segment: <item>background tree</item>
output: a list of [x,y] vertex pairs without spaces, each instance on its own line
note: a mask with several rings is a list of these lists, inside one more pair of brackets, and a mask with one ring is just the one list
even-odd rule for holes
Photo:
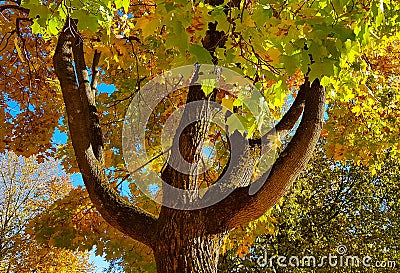
[[0,272],[90,272],[90,267],[86,254],[82,252],[60,249],[50,245],[42,245],[36,242],[34,233],[30,232],[29,226],[32,221],[52,205],[56,201],[65,196],[71,188],[68,176],[59,169],[59,161],[50,158],[41,163],[37,163],[37,158],[33,156],[26,158],[17,156],[13,151],[0,154],[0,245]]
[[[333,272],[377,272],[398,272],[398,249],[399,229],[397,217],[399,210],[398,201],[398,180],[400,168],[398,161],[387,155],[382,168],[376,174],[372,174],[366,166],[356,164],[352,161],[340,162],[328,159],[321,148],[315,155],[303,175],[294,183],[293,187],[288,193],[271,212],[271,216],[276,219],[275,230],[274,234],[260,236],[254,244],[247,246],[252,250],[241,259],[237,256],[235,250],[226,253],[220,264],[221,272]],[[294,256],[301,257],[311,255],[315,256],[318,264],[320,258],[329,254],[340,256],[359,256],[361,265],[363,255],[372,257],[371,268],[352,266],[330,267],[327,262],[321,268],[309,267],[279,267],[276,262],[269,264],[269,260],[273,255]],[[385,268],[375,268],[375,262],[394,261],[394,264]],[[267,254],[267,266],[260,266],[257,262],[260,256]],[[338,249],[343,252],[339,254],[337,249],[341,246],[345,246],[346,250]]]

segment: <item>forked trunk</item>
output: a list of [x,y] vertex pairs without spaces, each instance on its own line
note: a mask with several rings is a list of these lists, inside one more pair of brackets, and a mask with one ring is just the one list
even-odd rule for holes
[[[228,179],[222,185],[231,185],[235,177],[241,181],[240,185],[218,202],[207,193],[201,197],[200,162],[209,127],[212,113],[209,109],[216,97],[217,89],[206,96],[197,80],[200,75],[200,65],[196,65],[189,89],[187,104],[200,101],[190,112],[185,109],[179,128],[182,133],[175,136],[168,163],[161,173],[161,177],[171,188],[184,190],[185,194],[174,195],[172,190],[167,187],[163,188],[163,204],[159,217],[154,216],[122,198],[109,182],[105,168],[103,136],[96,106],[96,76],[90,81],[84,57],[83,45],[75,20],[68,18],[63,29],[60,33],[54,57],[54,67],[60,82],[66,107],[69,128],[76,158],[91,200],[107,222],[128,236],[145,244],[153,249],[158,273],[216,273],[219,251],[226,232],[260,217],[277,202],[298,175],[305,167],[319,138],[324,121],[325,92],[317,78],[310,87],[307,77],[292,106],[273,130],[278,136],[283,137],[293,128],[302,112],[302,119],[293,137],[271,168],[270,172],[263,175],[254,182],[257,187],[256,192],[253,186],[243,182],[245,177],[250,178],[255,161],[252,156],[256,153],[244,153],[244,157],[235,156],[238,150],[248,151],[245,146],[231,145],[231,161],[223,175]],[[259,139],[249,139],[249,145],[262,148],[263,139],[268,140],[271,135],[267,133]],[[93,62],[93,70],[95,72],[100,55],[96,53]],[[185,161],[190,164],[190,168],[183,167],[183,171],[176,170],[172,166],[184,166]],[[194,205],[202,204],[199,199],[205,200],[210,205],[199,207]],[[203,45],[212,52],[216,46]],[[215,41],[214,35],[204,40]],[[245,165],[233,164],[235,160],[239,163],[243,161]],[[213,32],[209,28],[208,35]]]

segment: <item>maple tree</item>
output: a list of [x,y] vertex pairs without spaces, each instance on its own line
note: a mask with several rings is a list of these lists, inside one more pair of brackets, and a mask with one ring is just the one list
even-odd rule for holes
[[[387,68],[373,65],[379,56],[370,57],[377,47],[384,51],[382,40],[388,40],[396,47],[399,5],[392,1],[211,1],[186,3],[181,1],[100,1],[42,2],[29,0],[21,3],[7,2],[1,5],[1,74],[4,81],[1,104],[1,147],[13,149],[22,154],[55,153],[51,143],[52,127],[69,133],[69,141],[60,147],[57,156],[64,158],[65,167],[71,172],[80,170],[91,200],[106,221],[124,234],[150,247],[154,251],[158,272],[215,272],[220,248],[227,232],[260,217],[276,202],[305,166],[319,137],[324,119],[325,102],[324,87],[328,90],[328,125],[323,135],[328,139],[327,148],[336,159],[351,158],[372,166],[366,159],[374,154],[382,155],[389,145],[378,145],[368,131],[385,113],[393,128],[384,123],[375,128],[376,133],[394,142],[395,118],[386,107],[375,105],[376,97],[390,98],[387,91],[396,85],[382,85],[397,80]],[[249,116],[250,109],[242,101],[241,94],[232,97],[212,83],[196,82],[196,70],[186,91],[173,94],[153,110],[154,119],[148,124],[146,146],[152,146],[148,151],[155,156],[161,147],[157,135],[170,114],[181,105],[196,101],[202,102],[202,107],[208,107],[208,100],[223,104],[241,122],[241,128],[230,122],[225,137],[197,107],[199,121],[185,127],[181,135],[173,137],[174,145],[168,157],[158,157],[151,164],[168,184],[178,188],[192,190],[192,200],[201,200],[201,183],[212,184],[223,174],[227,175],[229,183],[240,186],[219,203],[197,210],[177,210],[155,204],[140,192],[123,163],[121,139],[125,113],[134,96],[160,72],[195,62],[217,64],[240,72],[261,91],[277,122],[273,141],[268,134],[263,135],[257,130],[259,119]],[[171,167],[180,150],[186,162],[200,161],[201,150],[208,145],[204,137],[209,131],[211,144],[219,148],[218,160],[223,166],[204,178],[179,172]],[[263,141],[279,147],[302,113],[301,121],[292,139],[274,163],[270,173],[251,183],[252,173],[258,171],[258,158],[264,152]],[[98,81],[114,85],[115,91],[97,93]],[[343,134],[349,120],[357,125],[360,134]],[[254,195],[247,194],[251,185],[265,182]],[[126,189],[115,186],[129,182],[129,198],[119,195]],[[281,110],[289,100],[293,104],[282,118]],[[381,82],[370,74],[383,69],[389,73],[377,75]],[[142,168],[143,179],[150,179],[146,168]],[[20,109],[17,115],[11,111],[16,104]],[[60,120],[64,100],[66,115]],[[359,115],[366,113],[355,122],[354,114]],[[232,171],[233,166],[240,166],[237,173]],[[396,156],[397,148],[392,148],[392,155]],[[16,84],[20,87],[16,90],[10,88]],[[365,120],[371,124],[365,128]],[[358,135],[362,141],[354,141]],[[90,61],[91,72],[86,64]]]
[[36,241],[35,234],[30,231],[30,224],[56,201],[66,195],[71,188],[67,175],[59,169],[59,162],[53,159],[46,160],[39,164],[35,155],[28,158],[18,156],[12,152],[0,153],[0,175],[1,179],[0,190],[0,272],[22,272],[90,272],[91,267],[84,252],[67,250],[62,248],[57,248],[50,244],[41,244]]

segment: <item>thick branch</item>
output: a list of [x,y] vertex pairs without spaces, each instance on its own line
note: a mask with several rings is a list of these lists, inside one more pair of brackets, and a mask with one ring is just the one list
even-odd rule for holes
[[[246,187],[239,188],[232,192],[227,198],[213,206],[206,209],[207,218],[209,219],[208,231],[211,233],[217,233],[231,229],[247,223],[260,217],[277,202],[298,175],[305,167],[311,155],[318,140],[323,126],[325,103],[325,91],[316,79],[310,88],[308,82],[303,86],[305,94],[305,107],[302,120],[293,138],[272,167],[270,173],[266,173],[251,185]],[[251,191],[255,185],[261,188],[254,195]],[[282,125],[282,129],[287,127]]]
[[[87,124],[87,130],[92,148],[95,156],[101,165],[105,164],[104,163],[104,154],[102,136],[102,132],[97,111],[95,99],[96,94],[96,90],[91,88],[91,84],[89,82],[89,76],[84,57],[83,42],[80,37],[76,31],[76,40],[72,48],[75,64],[75,69],[78,80],[79,86],[79,92],[81,97],[83,108],[83,113],[85,117],[89,117]],[[73,29],[76,29],[76,21],[71,20]]]
[[0,12],[2,12],[7,9],[12,9],[16,10],[29,14],[29,12],[30,10],[19,6],[17,5],[1,5],[0,8]]
[[279,133],[280,137],[283,137],[291,131],[301,115],[303,111],[305,105],[306,93],[307,92],[309,87],[308,88],[309,83],[307,79],[306,82],[301,86],[296,98],[292,105],[288,111],[282,118],[280,122],[276,125],[275,130],[276,133]]
[[302,113],[304,109],[305,103],[306,93],[309,87],[308,79],[306,79],[304,84],[300,88],[296,98],[293,103],[289,109],[275,127],[268,132],[260,138],[256,139],[250,139],[248,143],[252,146],[256,145],[267,144],[270,136],[277,136],[283,138],[293,129],[295,125]]
[[[201,170],[202,164],[201,158],[203,149],[210,123],[212,112],[210,108],[209,100],[215,100],[214,93],[207,98],[199,83],[200,65],[196,64],[191,80],[186,101],[186,106],[172,143],[171,152],[166,168],[162,171],[161,178],[172,187],[186,190],[187,196],[181,198],[177,198],[174,193],[165,188],[163,194],[163,204],[167,204],[167,206],[176,206],[174,205],[184,206],[191,202],[199,197],[199,170]],[[169,213],[167,208],[163,207],[160,214],[160,219]]]
[[[101,138],[101,129],[98,121],[94,98],[88,79],[85,65],[83,57],[83,47],[77,32],[75,23],[71,20],[67,20],[66,26],[60,34],[53,60],[56,74],[59,78],[67,113],[69,129],[71,134],[72,143],[80,170],[82,174],[84,182],[93,203],[102,215],[106,221],[124,233],[145,244],[151,246],[153,241],[156,219],[151,215],[139,209],[121,198],[118,194],[111,186],[107,178],[101,158],[98,153],[103,150]],[[72,64],[73,57],[73,51],[76,68],[76,72]],[[78,86],[75,71],[80,80]],[[94,141],[94,137],[100,137],[100,139]]]

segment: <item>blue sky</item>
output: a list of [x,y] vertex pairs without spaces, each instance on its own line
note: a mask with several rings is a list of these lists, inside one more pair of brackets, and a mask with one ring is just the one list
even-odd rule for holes
[[95,266],[96,267],[94,272],[96,273],[100,273],[104,271],[103,270],[108,268],[109,264],[103,257],[97,256],[94,254],[95,250],[95,249],[90,252],[91,256],[89,261],[93,263]]

